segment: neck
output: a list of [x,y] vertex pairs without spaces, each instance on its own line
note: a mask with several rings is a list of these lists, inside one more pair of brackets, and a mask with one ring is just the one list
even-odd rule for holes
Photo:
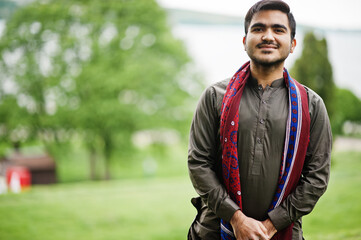
[[266,66],[255,63],[251,61],[250,68],[253,78],[257,79],[259,86],[260,84],[264,88],[268,85],[270,86],[274,80],[275,80],[279,79],[283,77],[283,74],[284,62],[283,62],[279,64],[270,66]]

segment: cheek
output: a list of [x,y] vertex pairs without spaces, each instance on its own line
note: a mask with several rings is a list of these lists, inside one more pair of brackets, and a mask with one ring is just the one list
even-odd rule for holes
[[255,45],[255,38],[254,38],[250,36],[246,38],[244,42],[244,45],[249,47]]

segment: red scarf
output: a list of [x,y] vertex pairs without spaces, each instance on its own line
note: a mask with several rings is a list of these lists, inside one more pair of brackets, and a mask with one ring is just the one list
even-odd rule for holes
[[[274,199],[270,205],[269,212],[280,204],[296,187],[299,181],[301,174],[309,140],[310,120],[307,93],[303,86],[295,80],[291,78],[286,69],[284,69],[284,77],[289,94],[289,110],[286,131],[284,150],[281,161],[282,161],[277,189]],[[239,172],[237,144],[238,140],[238,134],[239,112],[239,106],[243,91],[248,78],[250,77],[250,63],[246,62],[235,74],[230,81],[223,99],[220,126],[220,134],[222,149],[222,171],[224,184],[232,200],[234,200],[242,210],[241,185]],[[221,220],[221,233],[222,239],[235,239],[233,233],[232,227],[229,223]],[[279,232],[271,239],[292,240],[292,224]]]

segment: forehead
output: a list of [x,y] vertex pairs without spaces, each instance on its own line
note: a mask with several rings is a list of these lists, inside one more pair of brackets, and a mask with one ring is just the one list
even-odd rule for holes
[[273,25],[278,24],[286,26],[288,29],[290,28],[287,14],[278,10],[262,10],[254,14],[250,23],[250,27],[256,23],[261,23],[265,25]]

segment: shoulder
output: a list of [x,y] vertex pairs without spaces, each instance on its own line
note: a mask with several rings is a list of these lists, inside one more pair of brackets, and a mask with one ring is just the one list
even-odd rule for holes
[[205,89],[199,101],[198,106],[200,108],[206,108],[210,109],[210,108],[217,112],[220,112],[221,110],[222,105],[223,97],[226,92],[227,86],[230,80],[230,78],[228,78],[221,81],[212,84]]
[[326,107],[322,98],[314,91],[310,88],[306,86],[303,85],[307,93],[308,97],[308,101],[310,117],[311,117],[311,123],[316,118],[320,118],[325,120],[327,119],[328,121],[328,115]]
[[226,91],[226,89],[230,80],[230,78],[228,78],[221,81],[214,83],[210,85],[206,88],[205,93],[216,95],[222,95],[222,99]]
[[305,89],[307,93],[308,99],[309,107],[322,107],[324,106],[324,102],[322,98],[314,91],[310,88],[304,85],[302,85]]
[[315,104],[319,104],[323,103],[323,99],[314,91],[310,88],[304,85],[302,85],[305,89],[307,93],[309,101],[309,103]]
[[208,100],[207,101],[212,103],[213,107],[220,111],[221,107],[224,95],[225,95],[226,89],[230,80],[230,78],[228,78],[221,81],[214,83],[207,87],[203,94],[203,96],[204,100]]

